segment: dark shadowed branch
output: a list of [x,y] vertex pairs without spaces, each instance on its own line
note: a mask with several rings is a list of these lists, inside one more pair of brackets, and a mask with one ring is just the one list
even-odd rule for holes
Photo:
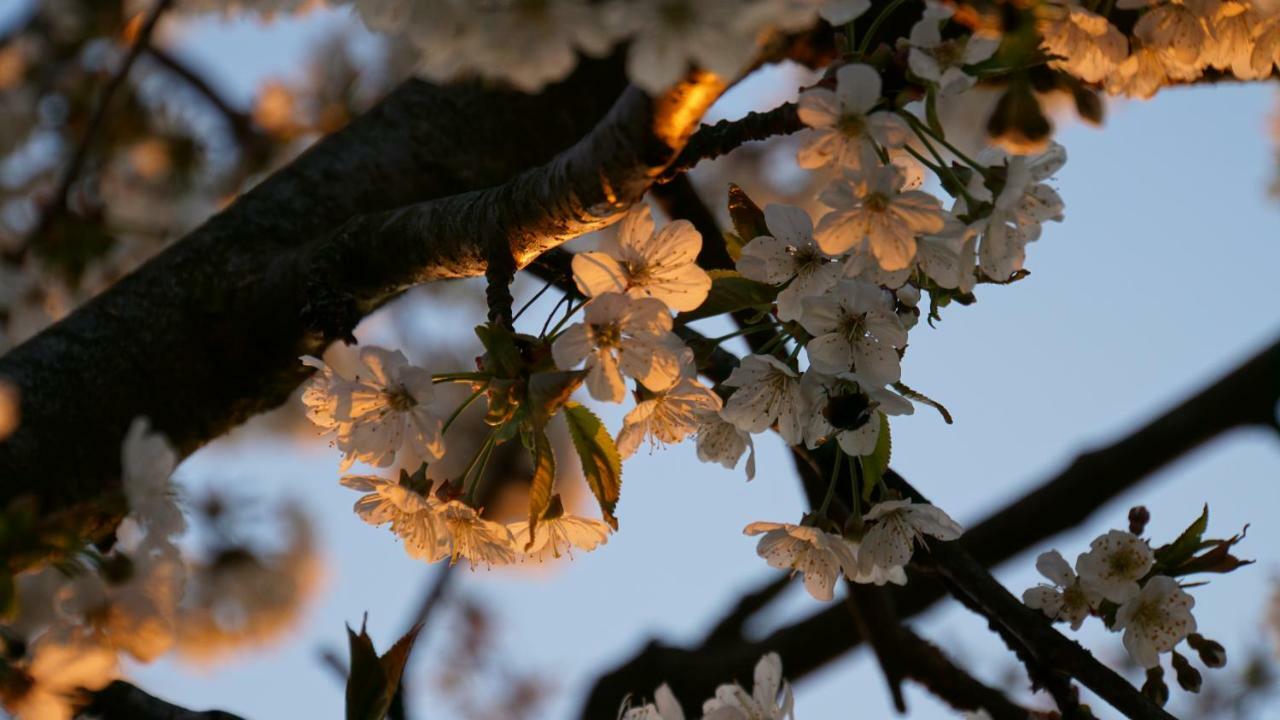
[[[958,543],[982,567],[993,567],[1084,521],[1104,504],[1137,485],[1141,480],[1215,437],[1241,427],[1274,427],[1276,402],[1280,401],[1280,345],[1277,341],[1206,388],[1115,443],[1084,454],[1061,473],[971,528]],[[662,682],[670,682],[681,696],[706,697],[727,676],[745,677],[761,655],[772,650],[780,653],[789,677],[797,680],[858,646],[863,640],[846,609],[839,605],[827,607],[759,639],[741,638],[734,642],[722,636],[717,643],[682,649],[653,642],[596,681],[580,716],[585,720],[613,708],[626,693],[650,691]],[[907,618],[928,608],[947,593],[942,584],[930,576],[915,574],[909,585],[893,592],[898,615]]]
[[117,680],[94,694],[92,702],[81,713],[80,717],[93,717],[102,720],[244,720],[238,716],[218,710],[198,711],[189,710],[160,699],[126,682]]

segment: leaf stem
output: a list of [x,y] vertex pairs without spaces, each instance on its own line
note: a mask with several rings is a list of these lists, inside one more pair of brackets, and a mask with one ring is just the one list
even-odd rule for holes
[[882,10],[872,23],[863,37],[857,48],[857,56],[860,57],[864,56],[877,32],[882,25],[895,10],[905,2],[905,0],[894,0],[886,6]]

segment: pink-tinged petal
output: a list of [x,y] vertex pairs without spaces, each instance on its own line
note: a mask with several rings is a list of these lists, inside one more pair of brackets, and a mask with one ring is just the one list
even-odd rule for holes
[[552,356],[557,367],[563,370],[570,370],[586,359],[592,350],[592,345],[588,331],[585,325],[581,323],[576,323],[562,332],[552,344]]
[[764,214],[767,227],[774,237],[786,244],[794,247],[800,248],[812,243],[814,226],[811,218],[808,212],[802,208],[790,205],[771,203],[765,207]]
[[656,270],[651,277],[651,281],[631,288],[628,293],[634,297],[651,297],[662,301],[673,311],[682,312],[697,309],[705,300],[713,283],[710,276],[696,264],[692,263],[673,268]]
[[901,369],[899,356],[892,346],[866,337],[853,344],[853,365],[859,375],[878,385],[886,385],[899,381],[901,377]]
[[622,402],[625,396],[625,383],[617,362],[612,353],[608,351],[600,351],[592,355],[588,365],[588,373],[586,379],[586,383],[589,393],[593,399],[604,402]]
[[601,252],[589,252],[573,255],[572,266],[576,286],[586,296],[593,297],[610,292],[625,292],[628,282],[627,271],[613,258]]
[[840,255],[863,243],[868,234],[868,214],[860,210],[839,210],[828,213],[820,219],[815,234],[815,240],[823,252],[833,256]]
[[743,247],[737,263],[737,269],[745,278],[776,285],[784,283],[796,273],[795,261],[788,251],[788,242],[774,237],[762,236],[751,240]]
[[837,123],[841,114],[840,102],[835,93],[825,88],[813,88],[802,92],[799,96],[797,104],[797,113],[800,120],[806,125],[812,128],[825,128],[834,127]]
[[837,71],[837,87],[836,94],[845,112],[852,111],[866,114],[880,99],[882,84],[879,73],[869,65],[861,64],[846,64]]
[[844,138],[836,131],[824,128],[803,131],[800,136],[801,143],[797,153],[797,164],[804,169],[818,169],[832,164],[837,157],[841,155],[844,144]]

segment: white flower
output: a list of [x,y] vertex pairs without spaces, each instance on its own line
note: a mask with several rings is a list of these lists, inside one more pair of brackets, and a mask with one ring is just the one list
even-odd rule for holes
[[653,298],[634,299],[615,292],[599,294],[585,306],[584,322],[571,325],[552,344],[552,354],[557,366],[567,371],[586,359],[586,385],[593,399],[608,402],[621,402],[625,396],[624,375],[634,378],[650,390],[659,391],[669,387],[680,377],[680,351],[683,346],[671,332],[672,319],[663,302]]
[[682,78],[693,65],[729,80],[737,76],[756,52],[756,28],[737,21],[744,7],[738,0],[615,0],[610,9],[615,33],[631,36],[627,59],[627,75],[633,83],[652,94],[660,93]]
[[706,411],[700,414],[696,437],[697,457],[704,462],[715,462],[728,469],[734,468],[743,454],[750,452],[744,469],[748,480],[753,479],[755,474],[755,450],[752,436],[723,418],[719,412]]
[[130,425],[122,446],[122,483],[132,518],[145,530],[162,538],[169,538],[182,532],[185,527],[185,521],[170,480],[177,463],[177,455],[162,434],[151,431],[149,421],[143,417],[136,417]]
[[1063,58],[1050,63],[1055,67],[1060,68],[1086,82],[1095,83],[1101,82],[1117,71],[1128,55],[1128,40],[1106,18],[1083,8],[1072,5],[1064,7],[1061,15],[1045,23],[1041,29],[1044,49],[1050,54]]
[[703,708],[703,720],[781,720],[794,717],[794,699],[790,685],[782,679],[781,660],[777,653],[769,653],[762,657],[754,668],[754,688],[750,695],[737,683],[719,686],[716,691],[715,697],[705,702]]
[[811,366],[820,372],[835,374],[853,370],[874,385],[896,382],[902,377],[898,350],[907,345],[907,333],[895,312],[892,295],[878,286],[859,280],[842,280],[824,296],[805,299],[800,323],[814,338],[807,343],[806,348]]
[[668,685],[664,683],[656,689],[653,702],[640,707],[627,709],[621,716],[620,720],[684,720],[685,716],[679,703]]
[[446,531],[444,541],[448,544],[451,565],[461,556],[469,560],[473,569],[481,563],[488,567],[513,563],[516,557],[514,539],[506,526],[480,517],[476,510],[456,499],[443,505],[436,513]]
[[1080,582],[1072,568],[1056,549],[1042,554],[1036,560],[1036,569],[1054,584],[1050,585],[1043,584],[1027,589],[1023,594],[1023,601],[1029,607],[1040,610],[1051,619],[1069,622],[1073,630],[1079,629],[1083,622],[1102,600],[1101,595],[1091,587]]
[[591,298],[609,292],[624,293],[637,298],[651,297],[662,301],[673,311],[695,310],[705,299],[711,286],[710,276],[698,266],[696,261],[702,242],[700,234],[687,220],[676,220],[654,233],[654,222],[646,205],[640,204],[627,213],[620,223],[616,243],[596,252],[577,253],[573,258],[572,265],[575,281],[580,291]]
[[787,205],[769,204],[764,210],[766,225],[772,234],[751,239],[742,249],[737,268],[744,277],[774,285],[789,283],[777,296],[778,317],[785,322],[799,319],[803,297],[822,295],[840,278],[841,266],[819,248],[813,237],[813,224],[807,212],[801,208]]
[[1115,603],[1124,603],[1139,592],[1138,581],[1150,571],[1156,561],[1149,545],[1143,540],[1128,532],[1117,530],[1112,530],[1094,539],[1090,545],[1090,551],[1079,556],[1075,567],[1082,582],[1091,587],[1108,600]]
[[831,24],[837,26],[850,22],[864,14],[871,6],[870,0],[820,0],[820,16]]
[[1260,79],[1254,75],[1251,60],[1255,47],[1253,36],[1260,19],[1258,14],[1250,4],[1243,2],[1221,2],[1212,23],[1206,23],[1209,31],[1206,45],[1200,61],[1218,70],[1228,71],[1242,79]]
[[148,537],[141,545],[124,556],[113,554],[108,561],[109,566],[125,569],[126,577],[112,577],[109,573],[85,572],[73,577],[66,588],[62,610],[85,623],[86,638],[106,647],[127,652],[143,663],[151,662],[168,651],[176,641],[177,610],[185,589],[186,569],[179,551],[166,540]]
[[16,720],[71,720],[74,714],[71,701],[79,689],[98,690],[108,684],[117,674],[117,662],[115,653],[98,646],[80,644],[64,644],[44,637],[27,650],[31,660],[24,665],[15,665],[12,669],[22,680],[12,684],[21,689],[16,693],[6,692],[3,698],[4,707],[15,715]]
[[539,562],[560,558],[563,553],[572,557],[573,547],[588,552],[607,542],[611,527],[604,522],[590,518],[564,514],[561,507],[561,514],[540,518],[531,540],[528,521],[512,523],[508,527],[513,537],[516,550]]
[[857,375],[845,373],[835,377],[811,370],[804,375],[801,385],[809,415],[809,422],[805,430],[805,439],[807,447],[814,448],[834,437],[846,454],[855,457],[870,455],[874,452],[881,432],[882,417],[914,414],[914,406],[906,399],[889,389],[860,379]]
[[965,35],[943,40],[940,27],[955,13],[952,8],[930,1],[921,20],[913,26],[910,33],[908,61],[912,72],[921,79],[937,84],[941,95],[953,95],[972,88],[977,79],[966,73],[964,67],[982,62],[991,57],[999,47],[1000,39],[976,35]]
[[743,359],[722,385],[737,388],[726,404],[721,414],[723,418],[747,433],[761,433],[777,422],[779,434],[790,445],[798,444],[803,439],[804,413],[803,400],[800,389],[800,379],[796,372],[776,358],[768,355],[751,355]]
[[394,481],[371,475],[341,477],[340,482],[343,486],[366,494],[356,501],[354,508],[357,515],[369,525],[378,526],[390,523],[392,532],[403,541],[406,553],[411,557],[429,562],[435,562],[450,554],[446,539],[447,531],[439,514],[441,503],[434,498]]
[[865,572],[870,572],[873,567],[888,568],[905,566],[912,557],[916,540],[923,542],[926,535],[945,541],[955,540],[962,535],[964,529],[940,509],[930,504],[920,504],[905,500],[879,502],[863,517],[869,527],[862,539],[858,554],[859,568]]
[[624,417],[624,425],[615,441],[620,454],[624,459],[633,455],[643,441],[647,440],[651,445],[679,443],[698,429],[703,413],[720,411],[721,403],[719,396],[694,378],[686,376],[670,388],[656,393],[639,403]]
[[996,280],[1004,280],[1022,267],[1025,260],[1025,246],[1040,237],[1042,223],[1050,220],[1061,221],[1064,205],[1062,199],[1052,187],[1044,182],[1066,163],[1065,148],[1052,142],[1046,151],[1034,156],[1010,155],[999,149],[992,149],[979,155],[980,161],[992,165],[1004,164],[1005,182],[998,196],[992,200],[991,193],[978,179],[970,187],[976,198],[993,202],[992,214],[981,227],[981,243],[978,253],[980,267],[987,276]]
[[1128,56],[1121,64],[1117,71],[1108,75],[1104,81],[1107,92],[1116,95],[1124,95],[1141,99],[1148,99],[1169,81],[1169,71],[1162,53],[1157,49],[1139,43],[1135,38]]
[[431,408],[434,392],[431,372],[410,364],[402,353],[374,346],[362,348],[359,356],[368,376],[347,380],[314,357],[302,357],[303,364],[320,369],[303,392],[303,400],[309,407],[308,416],[320,427],[337,431],[336,446],[345,454],[341,469],[345,470],[357,460],[381,467],[390,466],[399,450],[406,446],[422,460],[433,460],[444,456],[444,443],[441,418]]
[[1160,52],[1167,63],[1194,71],[1198,71],[1197,65],[1206,43],[1207,37],[1200,18],[1185,5],[1176,3],[1166,3],[1150,9],[1140,17],[1134,27],[1133,34],[1147,46]]
[[768,522],[754,522],[744,527],[744,534],[751,536],[763,534],[757,546],[757,554],[766,560],[771,567],[802,574],[805,588],[816,600],[827,601],[832,599],[836,580],[842,575],[851,579],[858,575],[857,559],[852,545],[841,536],[825,532],[814,527]]
[[836,255],[851,250],[855,253],[872,253],[883,270],[893,271],[908,267],[916,254],[916,238],[920,235],[940,233],[947,225],[948,216],[936,197],[919,190],[901,191],[904,179],[901,169],[892,165],[883,167],[865,167],[859,172],[850,172],[827,187],[820,196],[821,202],[834,209],[820,219],[815,236],[820,247],[829,254]]
[[[468,21],[462,31],[467,52],[463,57],[486,76],[507,81],[523,92],[537,92],[547,84],[565,78],[577,64],[577,49],[594,56],[606,54],[613,42],[613,34],[606,32],[598,5],[584,0],[542,0],[536,3],[525,0],[491,0],[483,3],[468,3],[467,11],[460,16]],[[424,52],[432,52],[435,48],[423,47]]]
[[812,88],[800,93],[797,111],[801,121],[810,128],[803,133],[797,160],[800,167],[810,169],[833,165],[837,168],[857,169],[877,165],[876,145],[886,149],[904,146],[908,136],[908,129],[904,121],[890,110],[870,112],[880,100],[882,85],[881,77],[874,68],[863,64],[846,64],[836,71],[836,91],[823,88]]
[[1135,662],[1145,668],[1153,668],[1159,664],[1159,654],[1169,651],[1196,629],[1196,622],[1191,612],[1195,599],[1183,590],[1172,577],[1158,575],[1148,580],[1144,587],[1117,610],[1114,629],[1124,629],[1123,644]]

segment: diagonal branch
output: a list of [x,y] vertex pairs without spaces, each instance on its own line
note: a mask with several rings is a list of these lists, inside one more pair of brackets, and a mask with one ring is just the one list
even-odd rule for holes
[[[1217,436],[1242,427],[1274,427],[1275,408],[1280,399],[1280,345],[1277,341],[1198,393],[1126,437],[1082,456],[1064,471],[969,529],[958,543],[982,567],[992,567],[1085,520],[1105,504],[1161,468]],[[834,604],[759,639],[690,648],[678,648],[652,643],[634,657],[598,679],[585,702],[581,718],[592,718],[611,711],[626,692],[642,692],[668,680],[681,696],[702,697],[713,691],[723,674],[746,676],[759,657],[769,651],[779,652],[790,677],[798,679],[847,653],[863,641],[846,608]],[[917,575],[908,586],[895,592],[895,603],[900,617],[909,617],[927,609],[946,594],[945,588],[933,578]]]
[[92,695],[92,702],[79,715],[93,717],[103,720],[244,720],[238,716],[220,710],[194,711],[177,706],[153,696],[139,688],[126,682],[117,680]]

